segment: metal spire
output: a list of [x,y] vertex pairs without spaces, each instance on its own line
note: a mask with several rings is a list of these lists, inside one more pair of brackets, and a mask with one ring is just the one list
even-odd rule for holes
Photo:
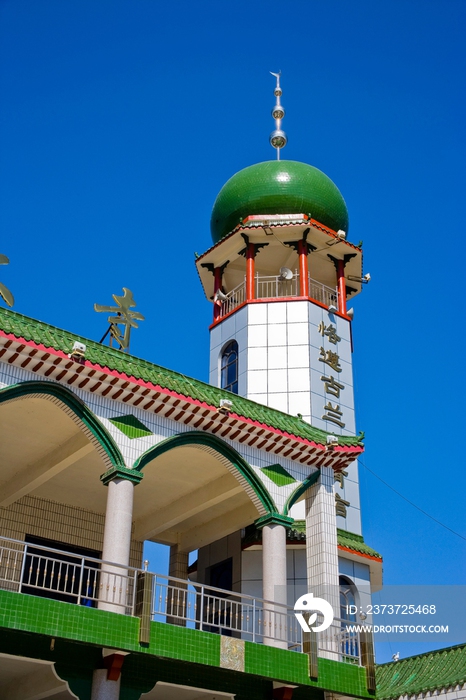
[[280,101],[280,98],[282,94],[282,90],[280,86],[280,80],[281,72],[277,73],[270,72],[276,79],[276,86],[274,90],[274,94],[276,98],[276,103],[272,111],[272,116],[275,120],[275,130],[270,135],[270,143],[277,152],[277,160],[280,160],[280,150],[286,146],[287,142],[287,137],[285,132],[281,128],[281,121],[285,115],[285,111]]

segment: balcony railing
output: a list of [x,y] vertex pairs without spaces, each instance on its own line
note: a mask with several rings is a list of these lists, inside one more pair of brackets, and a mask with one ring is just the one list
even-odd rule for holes
[[[292,608],[258,598],[154,573],[139,568],[127,567],[97,559],[7,538],[0,538],[0,589],[41,596],[90,607],[98,607],[128,615],[141,616],[145,596],[148,591],[149,615],[151,620],[227,635],[258,643],[265,643],[271,639],[292,650],[303,651],[302,631]],[[361,645],[359,632],[346,632],[346,622],[335,618],[333,624],[324,632],[317,635],[317,652],[319,656],[361,664]]]
[[[261,276],[257,274],[255,278],[254,295],[256,299],[262,299],[291,298],[300,296],[300,284],[299,273],[296,271],[291,280],[281,279],[279,275],[273,276]],[[327,306],[333,305],[337,306],[338,298],[337,289],[329,287],[313,279],[309,275],[309,297]],[[246,281],[244,280],[227,294],[225,300],[221,305],[218,317],[221,318],[229,314],[236,308],[246,301]]]

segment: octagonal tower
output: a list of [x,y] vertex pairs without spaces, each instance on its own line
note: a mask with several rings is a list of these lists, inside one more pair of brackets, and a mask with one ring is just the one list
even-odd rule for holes
[[[213,302],[213,322],[210,328],[210,383],[292,415],[299,415],[314,426],[339,435],[354,435],[356,430],[354,407],[351,334],[352,314],[347,305],[360,291],[369,276],[363,277],[361,246],[350,243],[347,236],[349,225],[347,206],[337,186],[319,169],[304,163],[278,159],[252,165],[233,175],[221,189],[214,204],[211,219],[212,247],[197,259],[196,264],[207,298]],[[357,466],[353,464],[352,471],[337,490],[337,524],[342,529],[361,534]],[[271,144],[278,132],[284,135],[280,123],[271,136]]]

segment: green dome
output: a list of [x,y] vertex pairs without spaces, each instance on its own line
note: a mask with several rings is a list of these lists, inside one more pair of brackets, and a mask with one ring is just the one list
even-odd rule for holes
[[218,195],[213,208],[211,219],[211,234],[215,244],[239,224],[241,219],[249,215],[266,214],[294,214],[298,213],[311,214],[312,218],[335,231],[342,230],[348,233],[348,212],[344,199],[336,186],[323,172],[312,166],[300,162],[283,160],[279,161],[275,160],[255,164],[240,171],[227,181]]

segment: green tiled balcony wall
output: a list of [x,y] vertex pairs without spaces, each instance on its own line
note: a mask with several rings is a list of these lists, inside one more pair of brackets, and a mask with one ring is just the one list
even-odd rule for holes
[[[151,622],[150,644],[145,647],[139,643],[139,622],[138,618],[8,591],[0,591],[0,629],[15,630],[102,647],[108,647],[144,655],[149,655],[220,668],[220,635],[158,622]],[[320,658],[318,681],[308,678],[308,659],[306,655],[250,642],[245,642],[245,673],[298,685],[317,688],[361,698],[373,698],[366,688],[365,668]]]

